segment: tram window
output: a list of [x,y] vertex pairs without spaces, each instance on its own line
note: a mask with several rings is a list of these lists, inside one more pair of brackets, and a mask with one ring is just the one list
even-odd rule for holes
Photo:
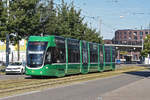
[[79,42],[81,41],[73,39],[68,39],[68,62],[71,63],[80,63],[80,55]]
[[95,63],[98,62],[98,56],[97,45],[93,44],[90,44],[90,61],[91,63]]
[[91,62],[98,62],[98,55],[91,52],[90,57]]
[[100,62],[102,65],[103,61],[103,46],[100,46]]
[[112,62],[115,62],[115,48],[112,48]]
[[52,63],[51,58],[51,48],[48,48],[47,52],[46,53],[45,64],[49,64]]
[[68,49],[68,62],[71,63],[79,63],[80,61],[80,53],[79,49]]
[[83,40],[82,47],[82,62],[83,64],[87,64],[88,62],[88,46],[86,42],[84,41]]
[[46,53],[45,64],[56,63],[65,63],[66,61],[66,56],[65,58],[66,53],[65,52],[65,48],[62,48],[52,47],[48,49]]
[[66,56],[65,48],[63,48],[53,47],[52,50],[52,62],[55,63],[65,63],[66,62],[66,58],[65,54]]
[[111,62],[111,48],[107,46],[105,46],[105,62]]

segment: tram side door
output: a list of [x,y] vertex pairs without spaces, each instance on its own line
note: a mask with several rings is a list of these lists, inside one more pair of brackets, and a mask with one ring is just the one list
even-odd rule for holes
[[104,60],[103,56],[104,58],[103,53],[103,47],[104,46],[100,45],[100,54],[99,52],[100,56],[100,70],[102,71],[104,68]]
[[88,71],[88,47],[86,42],[83,42],[82,56],[82,71],[85,73],[89,72]]

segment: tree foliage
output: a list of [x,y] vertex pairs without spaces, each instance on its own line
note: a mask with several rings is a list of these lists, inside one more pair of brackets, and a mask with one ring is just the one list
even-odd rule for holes
[[0,1],[0,38],[2,38],[2,40],[5,36],[5,34],[7,30],[6,24],[7,20],[7,15],[6,8],[4,6],[4,2],[1,0]]
[[[92,29],[87,26],[87,23],[83,23],[84,17],[81,17],[81,10],[76,10],[73,2],[70,4],[69,5],[62,0],[62,2],[61,4],[56,6],[56,8],[55,9],[53,4],[53,6],[51,6],[54,9],[50,9],[52,10],[50,11],[55,13],[50,14],[54,16],[49,16],[50,18],[48,19],[54,19],[52,20],[48,20],[52,22],[47,24],[49,25],[47,26],[51,26],[55,27],[51,29],[51,27],[46,27],[47,33],[47,34],[54,35],[58,35],[71,38],[75,38],[81,40],[85,40],[93,42],[102,43],[102,39],[96,31],[95,29]],[[51,1],[50,5],[52,5],[53,0],[51,0]],[[54,17],[55,15],[55,19]]]
[[7,25],[8,29],[7,29],[9,32],[9,34],[13,33],[14,35],[15,36],[11,39],[19,40],[28,36],[33,35],[39,32],[40,19],[40,15],[37,10],[36,8],[38,5],[39,0],[14,0],[10,2],[9,13],[8,23]]
[[57,25],[56,20],[57,22],[56,13],[56,9],[54,8],[54,4],[53,0],[49,0],[51,1],[48,1],[46,6],[44,5],[40,7],[39,8],[41,16],[41,26],[42,24],[41,28],[42,26],[41,32],[42,30],[43,35],[55,35],[55,33]]
[[[4,22],[5,27],[7,32],[3,33],[5,34],[3,35],[10,34],[10,39],[13,44],[17,44],[18,54],[18,61],[20,57],[20,55],[19,50],[20,52],[19,40],[22,40],[20,39],[25,38],[31,35],[33,35],[39,33],[40,33],[40,14],[37,9],[39,2],[39,0],[12,0],[8,2],[10,2],[9,8],[8,6],[3,6],[5,12],[3,16],[4,16],[6,12],[7,14],[7,18],[6,16],[7,21]],[[0,26],[0,28],[3,28],[3,26]],[[3,18],[2,16],[1,18]]]
[[144,40],[144,46],[142,52],[141,51],[142,56],[147,57],[148,55],[149,53],[150,55],[150,35],[148,34]]
[[[70,4],[68,4],[62,0],[61,3],[56,5],[53,0],[48,0],[45,4],[39,0],[11,0],[10,3],[10,7],[8,8],[5,6],[0,6],[0,12],[1,15],[0,18],[1,23],[3,21],[4,26],[0,25],[0,31],[6,31],[10,34],[14,34],[11,38],[11,40],[15,42],[23,38],[26,38],[31,35],[56,35],[83,40],[100,43],[102,42],[102,37],[99,36],[98,32],[94,29],[89,28],[87,24],[83,22],[84,18],[85,17],[81,16],[81,11],[83,10],[76,10],[73,2]],[[9,16],[7,16],[7,10],[4,9],[9,9]],[[0,5],[4,2],[1,1]]]

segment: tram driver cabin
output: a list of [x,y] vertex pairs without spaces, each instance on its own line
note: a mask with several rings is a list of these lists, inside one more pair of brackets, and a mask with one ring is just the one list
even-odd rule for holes
[[85,74],[91,72],[101,72],[107,70],[114,70],[115,68],[115,47],[111,46],[107,46],[95,43],[89,42],[83,40],[79,40],[61,37],[59,36],[46,36],[40,37],[42,36],[30,36],[28,41],[27,48],[27,56],[26,75],[37,76],[52,76],[61,77],[66,75],[75,74],[80,74],[78,73]]

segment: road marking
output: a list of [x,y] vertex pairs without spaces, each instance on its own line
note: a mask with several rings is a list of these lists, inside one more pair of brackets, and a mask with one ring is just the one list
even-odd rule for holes
[[102,97],[100,95],[97,100],[102,100]]

